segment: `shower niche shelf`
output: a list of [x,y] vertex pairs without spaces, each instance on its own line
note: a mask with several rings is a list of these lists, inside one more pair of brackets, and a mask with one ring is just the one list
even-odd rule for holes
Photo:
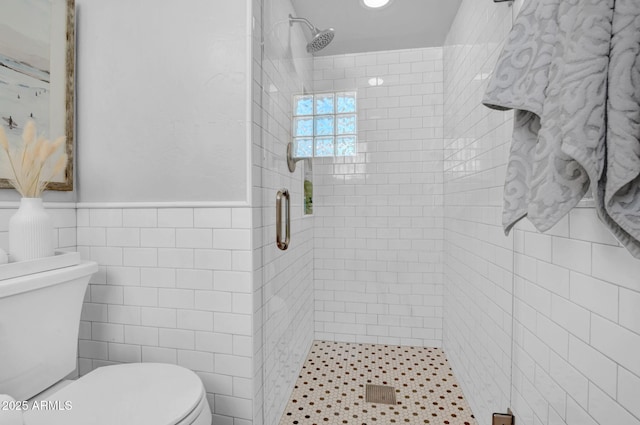
[[81,263],[80,253],[74,252],[55,251],[53,256],[32,260],[17,262],[12,262],[0,265],[0,285],[2,280],[10,279],[32,274],[38,273],[71,266],[77,265]]

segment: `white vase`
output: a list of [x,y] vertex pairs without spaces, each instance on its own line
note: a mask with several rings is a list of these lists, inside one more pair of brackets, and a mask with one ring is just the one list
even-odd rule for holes
[[15,262],[35,259],[54,255],[53,244],[53,226],[51,218],[43,207],[43,203],[41,198],[22,198],[20,204],[18,211],[12,216],[9,222],[9,248],[11,261]]

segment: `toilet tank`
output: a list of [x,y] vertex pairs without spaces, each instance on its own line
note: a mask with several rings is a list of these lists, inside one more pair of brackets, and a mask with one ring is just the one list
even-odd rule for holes
[[76,365],[80,315],[85,292],[91,275],[97,271],[97,264],[93,262],[84,262],[78,265],[19,277],[0,281],[0,394],[7,394],[18,400],[27,400],[59,381],[74,370]]

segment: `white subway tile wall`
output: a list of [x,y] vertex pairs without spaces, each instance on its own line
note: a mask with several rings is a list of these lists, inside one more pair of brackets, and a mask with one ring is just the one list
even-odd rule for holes
[[[640,319],[629,304],[640,299],[640,285],[635,277],[640,271],[640,261],[633,258],[614,240],[602,232],[603,227],[592,207],[572,210],[567,219],[567,231],[540,235],[526,222],[516,227],[515,261],[514,348],[513,406],[521,424],[621,423],[632,425],[640,424],[640,413],[637,408],[640,362],[637,354],[640,350]],[[533,256],[527,249],[526,240],[533,233],[539,237],[539,243],[549,247],[549,254],[544,258]]]
[[[254,0],[253,67],[253,138],[254,240],[254,261],[256,265],[254,292],[255,305],[254,312],[254,424],[278,424],[313,339],[313,216],[303,216],[303,169],[307,165],[299,161],[295,173],[289,173],[286,161],[286,147],[291,139],[293,96],[311,90],[313,58],[305,52],[307,28],[299,25],[289,26],[286,20],[289,14],[297,15],[289,0]],[[291,243],[286,251],[279,250],[275,243],[275,204],[276,192],[284,188],[288,189],[291,196]],[[264,35],[264,54],[261,55],[261,35]]]
[[[640,262],[629,255],[601,225],[593,208],[577,208],[547,233],[541,235],[526,221],[519,223],[513,236],[505,238],[500,227],[503,184],[512,123],[512,114],[490,111],[479,104],[486,82],[512,23],[512,10],[505,5],[489,5],[471,0],[463,0],[445,47],[445,320],[444,344],[446,352],[481,425],[489,425],[492,411],[505,411],[510,399],[519,425],[579,425],[612,424],[639,425],[640,373],[640,318],[637,307],[640,300]],[[513,357],[511,353],[511,333],[513,317]],[[508,381],[512,366],[514,379]]]
[[339,341],[440,347],[442,343],[442,308],[443,296],[442,273],[443,225],[442,189],[443,139],[442,129],[443,103],[443,76],[442,47],[320,57],[314,58],[314,92],[357,90],[358,112],[358,134],[357,153],[354,157],[314,158],[315,252],[314,256],[316,339]]
[[252,419],[252,392],[247,389],[253,375],[252,319],[253,305],[251,261],[232,261],[236,257],[251,257],[250,208],[131,208],[95,209],[77,209],[78,249],[83,258],[99,262],[99,272],[92,277],[82,310],[79,350],[79,371],[82,375],[102,365],[126,362],[159,362],[177,364],[195,371],[203,380],[216,423],[250,423]]
[[[492,112],[480,104],[488,77],[500,51],[511,20],[511,9],[503,5],[470,1],[463,1],[448,36],[444,49],[445,106],[444,111],[444,216],[445,239],[444,272],[444,347],[457,377],[460,381],[480,425],[490,424],[491,413],[503,411],[509,406],[511,365],[513,236],[505,237],[501,227],[502,188],[512,125],[512,114]],[[538,250],[544,255],[545,246]]]
[[[52,220],[54,229],[53,240],[54,248],[64,251],[75,251],[76,245],[76,211],[74,203],[70,203],[70,207],[64,207],[57,204],[55,206],[49,205],[45,201],[45,207]],[[9,237],[8,232],[10,219],[17,212],[17,207],[7,206],[0,206],[0,248],[9,254]]]

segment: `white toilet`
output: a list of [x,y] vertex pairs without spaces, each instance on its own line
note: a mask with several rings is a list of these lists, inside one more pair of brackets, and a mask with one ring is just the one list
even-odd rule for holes
[[[0,281],[0,425],[211,425],[212,417],[202,382],[196,374],[185,368],[174,365],[153,363],[137,363],[101,367],[74,381],[66,382],[62,379],[76,368],[78,329],[83,298],[90,276],[98,270],[95,262],[84,262],[78,265]],[[20,412],[11,400],[27,401],[30,409]],[[33,403],[42,408],[34,410]]]

